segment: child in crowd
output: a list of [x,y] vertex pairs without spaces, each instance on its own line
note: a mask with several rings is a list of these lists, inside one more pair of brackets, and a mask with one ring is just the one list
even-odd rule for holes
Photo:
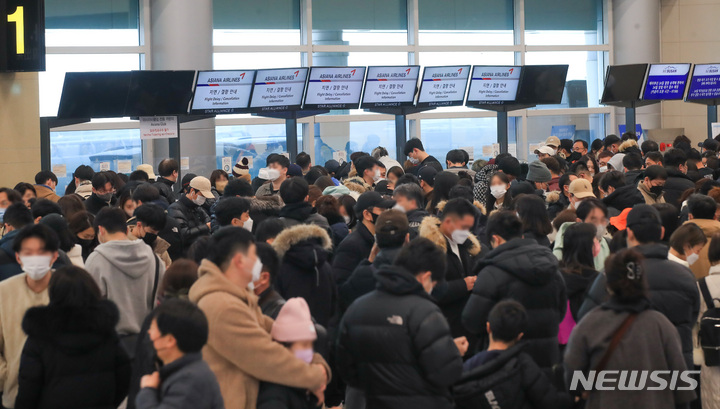
[[[272,339],[286,346],[296,357],[309,365],[312,361],[314,356],[313,343],[317,337],[315,326],[312,320],[308,304],[303,298],[291,298],[285,304],[280,311],[272,327],[271,333]],[[271,383],[261,383],[257,404],[257,409],[313,409],[322,404],[313,394],[305,390]]]
[[454,394],[458,409],[483,407],[556,409],[569,408],[571,403],[569,395],[557,391],[551,382],[529,355],[522,351],[524,345],[520,342],[527,325],[527,314],[525,309],[518,301],[506,300],[498,303],[491,310],[486,324],[489,337],[488,349],[480,352],[465,362],[462,377],[455,387]]
[[208,322],[203,312],[191,302],[179,299],[171,299],[158,306],[148,332],[158,357],[164,363],[160,370],[141,378],[141,390],[136,398],[136,408],[141,409],[159,408],[190,409],[224,409],[224,403],[216,377],[202,357],[201,350],[208,340]]

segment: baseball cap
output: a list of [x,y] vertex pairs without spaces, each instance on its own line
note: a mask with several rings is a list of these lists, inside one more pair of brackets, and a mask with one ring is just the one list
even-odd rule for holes
[[354,207],[355,214],[361,214],[365,210],[372,207],[376,207],[386,209],[390,209],[397,203],[393,200],[384,198],[380,193],[373,191],[369,191],[360,195]]
[[717,141],[713,139],[707,139],[697,145],[697,146],[706,150],[715,151],[717,151],[720,146],[720,142]]
[[339,162],[333,159],[331,159],[326,162],[324,166],[326,170],[330,173],[335,173],[340,167],[340,166]]
[[137,170],[144,171],[148,176],[149,180],[155,180],[156,178],[153,167],[151,165],[147,164],[141,164],[135,169]]
[[295,164],[291,164],[288,168],[287,173],[287,175],[293,177],[298,176],[302,176],[302,169],[299,165]]
[[549,146],[542,146],[534,151],[535,154],[541,154],[554,155],[555,153],[553,148]]
[[438,173],[436,169],[431,166],[425,166],[419,170],[418,175],[418,179],[426,182],[428,185],[433,186],[434,184],[435,177]]
[[635,225],[644,224],[653,224],[660,225],[662,224],[659,212],[653,206],[645,204],[639,204],[634,206],[628,214],[627,219],[626,227],[631,227]]
[[573,195],[577,198],[582,199],[589,197],[595,197],[592,187],[591,183],[587,180],[583,178],[578,178],[570,183],[568,190],[569,193]]
[[560,146],[561,144],[560,140],[558,137],[554,136],[551,136],[547,138],[545,142],[545,145],[554,147],[556,148]]
[[400,211],[396,210],[388,210],[379,215],[375,225],[375,233],[379,241],[385,241],[382,239],[387,239],[391,240],[400,236],[404,238],[409,231],[409,223],[406,215]]
[[202,176],[197,176],[191,180],[189,186],[194,189],[198,190],[203,197],[210,199],[214,199],[214,195],[212,193],[211,188],[211,184],[210,180]]
[[197,175],[193,173],[188,173],[184,175],[181,181],[182,185],[182,188],[185,189],[188,187],[193,178],[195,178]]

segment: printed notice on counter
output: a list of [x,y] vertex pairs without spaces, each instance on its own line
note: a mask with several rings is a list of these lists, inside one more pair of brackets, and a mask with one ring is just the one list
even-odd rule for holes
[[691,64],[651,64],[647,78],[643,95],[643,99],[648,100],[678,100],[683,98],[685,91]]
[[67,176],[67,168],[65,164],[58,164],[52,166],[52,172],[59,178],[63,178]]
[[198,74],[194,96],[191,109],[191,113],[198,114],[230,114],[244,112],[248,107],[255,74],[255,70],[246,70],[242,71],[200,71]]
[[181,170],[189,170],[190,168],[190,163],[189,165],[190,158],[188,157],[181,157],[180,164]]
[[304,109],[357,109],[359,105],[362,92],[366,68],[364,67],[312,67],[310,71],[308,83],[304,105]]
[[474,66],[468,94],[467,105],[477,105],[481,104],[486,105],[501,104],[515,101],[517,96],[518,87],[521,74],[521,67],[511,66]]
[[100,166],[100,171],[107,171],[111,170],[111,162],[100,162],[99,168]]
[[687,98],[688,100],[709,99],[720,99],[720,64],[700,64],[695,65],[691,80]]
[[150,139],[157,139],[178,138],[177,116],[157,116],[155,117],[140,117],[139,119],[140,125],[141,139],[145,140]]
[[117,164],[118,173],[131,173],[132,171],[132,161],[130,160],[119,160],[118,159]]
[[281,111],[296,110],[300,108],[304,94],[306,81],[308,74],[308,68],[290,68],[284,69],[258,70],[255,78],[250,107],[257,111]]
[[420,70],[419,66],[405,66],[383,67],[374,66],[376,67],[368,67],[368,71],[362,105],[363,108],[380,107],[400,107],[413,105]]
[[464,101],[470,70],[470,66],[450,66],[446,67],[426,67],[424,71],[417,104],[419,106],[446,106],[461,105]]
[[340,151],[334,151],[333,154],[333,159],[342,164],[342,163],[347,161],[347,153],[344,149]]

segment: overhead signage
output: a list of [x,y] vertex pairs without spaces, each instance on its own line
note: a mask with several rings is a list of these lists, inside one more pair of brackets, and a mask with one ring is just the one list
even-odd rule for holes
[[44,0],[0,0],[0,71],[45,71],[46,61]]
[[449,106],[462,105],[464,99],[470,72],[470,65],[462,66],[426,67],[424,71],[419,93],[417,105],[426,107]]
[[376,66],[374,67],[368,67],[368,71],[362,103],[362,108],[383,107],[397,107],[412,106],[414,101],[420,69],[420,66]]
[[149,139],[154,139],[177,138],[178,136],[177,116],[158,116],[154,117],[139,117],[141,138],[144,140]]
[[309,68],[303,68],[272,69],[262,70],[258,70],[254,82],[250,106],[252,110],[261,112],[268,111],[288,111],[300,109],[304,95],[305,87]]
[[699,64],[694,67],[687,97],[688,100],[711,99],[720,99],[720,64]]
[[362,92],[366,68],[364,67],[312,67],[310,71],[305,100],[303,109],[358,109]]
[[683,99],[690,69],[690,64],[651,64],[649,70],[644,89],[643,96],[643,100],[676,100]]
[[474,66],[467,99],[467,105],[501,105],[516,101],[522,68],[517,66]]
[[250,97],[255,76],[255,70],[245,70],[241,71],[200,71],[197,76],[195,91],[191,109],[191,114],[229,114],[245,112],[249,106]]

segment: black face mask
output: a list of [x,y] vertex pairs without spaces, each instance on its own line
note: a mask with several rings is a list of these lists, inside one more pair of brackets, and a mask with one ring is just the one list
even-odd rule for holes
[[145,233],[145,235],[142,239],[145,243],[151,246],[153,246],[158,237],[157,234],[151,233]]
[[373,221],[373,224],[376,224],[377,220],[379,216],[380,215],[374,214],[376,213],[371,213]]
[[650,192],[656,196],[660,196],[663,192],[664,186],[653,186],[649,188]]
[[572,152],[572,153],[568,158],[568,159],[570,162],[574,162],[580,159],[582,155],[578,152]]

